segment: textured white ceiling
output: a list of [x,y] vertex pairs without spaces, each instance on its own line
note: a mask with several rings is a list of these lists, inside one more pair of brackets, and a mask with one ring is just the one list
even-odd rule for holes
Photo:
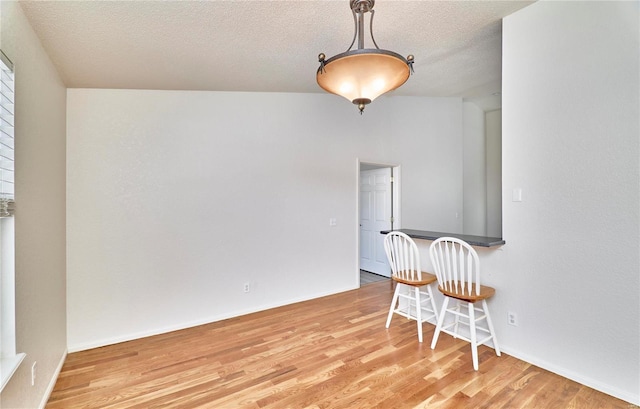
[[[353,20],[348,0],[228,1],[20,1],[24,12],[68,87],[279,92],[323,92],[315,82],[318,54],[323,51],[328,57],[346,50],[353,37]],[[412,1],[378,0],[375,5],[374,36],[379,47],[406,55],[415,54],[415,73],[404,86],[394,91],[395,95],[466,97],[479,103],[501,90],[501,19],[528,4],[532,1]]]

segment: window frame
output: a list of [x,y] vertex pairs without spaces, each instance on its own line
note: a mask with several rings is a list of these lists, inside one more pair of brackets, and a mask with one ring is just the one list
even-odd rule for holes
[[[10,158],[4,156],[0,157],[0,200],[0,254],[0,393],[27,355],[23,353],[16,353],[15,306],[15,220],[13,216],[14,198],[13,181],[14,157],[13,152],[15,104],[15,76],[13,63],[0,49],[0,95],[0,121],[4,129],[0,129],[0,136],[3,140],[7,138],[11,139]],[[10,132],[4,132],[10,128]]]

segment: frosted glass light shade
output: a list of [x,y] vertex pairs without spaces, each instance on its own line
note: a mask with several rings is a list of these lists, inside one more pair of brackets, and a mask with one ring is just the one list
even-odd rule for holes
[[328,92],[342,96],[355,104],[365,101],[369,103],[379,96],[397,88],[406,82],[410,74],[410,68],[407,60],[398,54],[390,51],[377,49],[359,49],[339,54],[327,60],[322,68],[317,71],[317,81],[319,86]]

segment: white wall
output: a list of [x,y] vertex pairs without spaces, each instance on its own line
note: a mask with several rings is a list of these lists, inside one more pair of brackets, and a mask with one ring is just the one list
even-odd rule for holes
[[464,194],[463,201],[463,233],[472,235],[487,236],[487,231],[487,158],[485,130],[485,115],[483,110],[473,103],[464,101],[463,106],[463,190]]
[[[0,396],[1,406],[5,408],[34,408],[44,404],[66,352],[65,257],[65,131],[66,89],[23,14],[18,2],[1,1],[1,37],[0,46],[14,63],[16,76],[15,88],[16,184],[16,346],[18,352],[25,352],[27,356]],[[37,361],[37,374],[35,386],[31,386],[31,365]]]
[[[380,98],[360,117],[355,107],[332,95],[69,89],[68,94],[67,164],[68,322],[69,349],[78,350],[237,315],[357,287],[358,283],[358,234],[357,201],[358,158],[368,162],[401,164],[403,172],[403,220],[410,222],[414,207],[420,209],[420,221],[443,224],[456,221],[448,213],[461,206],[461,99]],[[415,202],[434,196],[426,206],[416,206]],[[243,293],[243,283],[251,282],[251,292]],[[329,227],[330,217],[338,219],[337,227]],[[439,214],[428,209],[445,204]]]
[[501,162],[502,158],[501,131],[501,110],[485,112],[472,102],[463,102],[463,211],[460,216],[463,223],[462,232],[466,234],[493,237],[502,237],[502,175]]
[[502,237],[502,127],[502,110],[486,111],[485,118],[486,158],[486,236],[493,237]]
[[[507,244],[502,253],[495,252],[492,267],[499,296],[493,306],[501,326],[498,332],[507,351],[621,398],[640,404],[640,250],[639,91],[639,38],[637,2],[542,2],[533,4],[505,18],[503,28],[503,229]],[[509,328],[504,323],[508,308],[518,313],[521,325]],[[522,187],[523,202],[511,202],[511,190]]]
[[[489,304],[501,349],[511,355],[632,403],[640,405],[640,190],[640,123],[639,32],[636,3],[615,2],[538,2],[506,18],[503,27],[503,99],[502,122],[503,228],[506,245],[493,249],[478,248],[484,283],[497,289]],[[432,268],[427,254],[430,241],[418,240],[424,269]],[[519,326],[508,326],[506,320],[509,310],[517,314]],[[523,188],[523,202],[512,202],[513,188]]]
[[463,149],[462,98],[437,98],[397,97],[389,100],[389,115],[379,118],[379,122],[374,122],[370,132],[382,133],[386,139],[391,157],[389,163],[401,165],[401,218],[402,228],[436,231],[462,232],[463,194]]

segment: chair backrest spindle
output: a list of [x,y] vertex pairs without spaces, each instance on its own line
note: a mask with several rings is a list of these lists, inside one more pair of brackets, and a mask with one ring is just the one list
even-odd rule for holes
[[422,279],[420,264],[420,258],[417,246],[413,240],[407,235],[401,232],[394,231],[386,235],[384,242],[384,248],[391,266],[392,274],[403,279],[413,281]]
[[480,283],[479,260],[476,251],[467,243],[462,240],[451,237],[443,237],[434,241],[431,246],[429,251],[433,266],[440,286],[447,291],[467,295],[480,294]]

